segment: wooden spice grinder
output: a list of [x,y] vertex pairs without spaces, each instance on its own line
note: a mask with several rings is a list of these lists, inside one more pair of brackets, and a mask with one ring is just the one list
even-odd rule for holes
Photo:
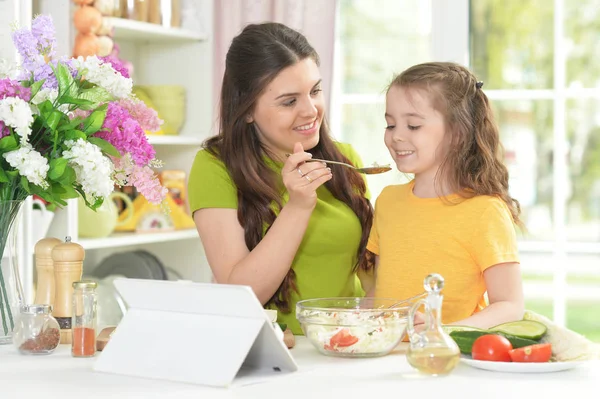
[[35,257],[35,265],[37,273],[37,282],[35,299],[34,304],[44,304],[53,305],[55,297],[55,287],[54,264],[52,258],[52,251],[55,246],[61,243],[61,240],[53,237],[40,239],[34,247]]
[[72,317],[72,308],[73,282],[81,280],[83,269],[83,261],[85,257],[85,251],[81,245],[71,242],[71,237],[66,237],[65,242],[56,245],[52,250],[52,257],[54,268],[55,290],[54,309],[53,314],[60,326],[61,344],[72,344],[72,339],[71,323]]

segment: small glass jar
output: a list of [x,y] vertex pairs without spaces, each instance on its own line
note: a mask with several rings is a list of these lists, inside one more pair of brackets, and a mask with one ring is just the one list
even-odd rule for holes
[[37,355],[40,354],[51,354],[59,344],[60,340],[60,327],[56,319],[51,315],[52,311],[52,306],[47,304],[22,305],[14,330],[13,342],[20,353]]
[[81,280],[72,283],[74,290],[73,294],[72,313],[72,356],[77,357],[90,357],[95,355],[96,351],[96,330],[97,308],[96,282],[89,280]]

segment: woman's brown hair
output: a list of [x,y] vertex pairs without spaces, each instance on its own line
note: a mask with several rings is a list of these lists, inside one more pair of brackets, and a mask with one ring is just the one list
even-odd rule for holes
[[[238,220],[244,229],[246,246],[251,250],[256,247],[276,218],[276,210],[281,209],[282,189],[281,176],[270,168],[263,157],[271,155],[257,134],[254,124],[246,122],[246,116],[251,114],[258,98],[266,87],[283,69],[309,58],[319,65],[318,54],[302,34],[279,23],[265,23],[247,25],[240,34],[234,38],[226,56],[226,65],[220,97],[220,119],[219,134],[210,138],[204,143],[204,147],[224,163],[237,189],[238,197]],[[365,198],[366,186],[362,176],[347,168],[332,168],[333,178],[324,184],[334,197],[348,205],[358,217],[362,228],[362,235],[357,252],[357,262],[354,266],[355,272],[359,267],[367,271],[372,265],[367,259],[366,245],[373,218],[373,211],[370,202]],[[310,151],[315,157],[345,162],[350,162],[338,149],[330,135],[325,118],[320,126],[320,142]],[[293,291],[298,292],[294,270],[290,269],[280,286],[268,303],[272,303],[283,312],[290,312],[290,297]]]
[[521,212],[519,202],[509,195],[508,171],[503,162],[504,152],[498,128],[494,120],[493,113],[487,97],[482,89],[483,83],[478,81],[468,69],[456,63],[444,62],[431,62],[413,66],[403,72],[392,81],[390,87],[397,86],[409,89],[422,89],[430,94],[433,107],[445,117],[446,131],[451,135],[449,148],[436,176],[436,186],[439,192],[440,176],[448,177],[451,190],[467,198],[479,195],[497,196],[505,202],[516,225],[523,227],[519,216]]

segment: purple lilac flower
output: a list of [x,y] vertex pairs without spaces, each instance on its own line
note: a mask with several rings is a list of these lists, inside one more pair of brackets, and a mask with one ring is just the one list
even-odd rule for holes
[[29,102],[31,95],[31,89],[24,87],[17,81],[6,78],[4,79],[0,79],[0,99],[8,97],[16,97],[20,98],[25,101]]
[[58,84],[57,79],[52,68],[56,68],[59,63],[67,66],[73,78],[76,78],[78,74],[78,70],[74,67],[72,63],[72,59],[68,59],[62,56],[60,60],[53,60],[46,64],[42,64],[37,67],[33,72],[33,77],[34,81],[39,81],[43,79],[47,79],[46,80],[41,88],[58,89]]
[[12,34],[12,39],[15,46],[22,58],[22,65],[25,70],[24,72],[26,76],[25,79],[30,78],[29,73],[35,70],[40,65],[45,63],[44,57],[39,52],[37,48],[38,43],[35,37],[31,31],[26,29],[17,29]]
[[41,80],[46,79],[41,88],[58,89],[58,82],[51,65],[45,63],[38,66],[33,72],[33,78],[36,82]]
[[37,42],[37,50],[48,59],[50,59],[54,56],[56,47],[55,29],[51,17],[46,15],[38,15],[32,22],[32,27],[31,31]]
[[129,113],[126,109],[115,103],[109,103],[106,116],[101,131],[94,135],[110,142],[119,152],[122,155],[129,153],[136,164],[142,166],[147,165],[151,160],[155,158],[155,150],[148,142],[145,133],[139,124]]

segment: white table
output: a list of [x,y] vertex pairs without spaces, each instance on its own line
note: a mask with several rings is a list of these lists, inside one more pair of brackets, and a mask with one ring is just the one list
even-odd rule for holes
[[420,375],[406,363],[403,346],[386,357],[366,359],[345,359],[322,356],[302,337],[297,337],[297,346],[291,350],[299,366],[298,371],[254,385],[226,388],[212,388],[195,385],[99,373],[92,370],[93,358],[71,358],[69,346],[61,345],[54,354],[46,356],[22,356],[11,346],[0,346],[0,399],[25,398],[160,398],[269,398],[282,399],[301,398],[310,399],[325,398],[330,399],[345,398],[443,398],[480,398],[484,399],[541,398],[580,399],[584,393],[586,398],[600,398],[600,362],[592,362],[588,365],[563,372],[540,374],[516,374],[491,372],[474,369],[462,363],[447,377],[431,377]]

